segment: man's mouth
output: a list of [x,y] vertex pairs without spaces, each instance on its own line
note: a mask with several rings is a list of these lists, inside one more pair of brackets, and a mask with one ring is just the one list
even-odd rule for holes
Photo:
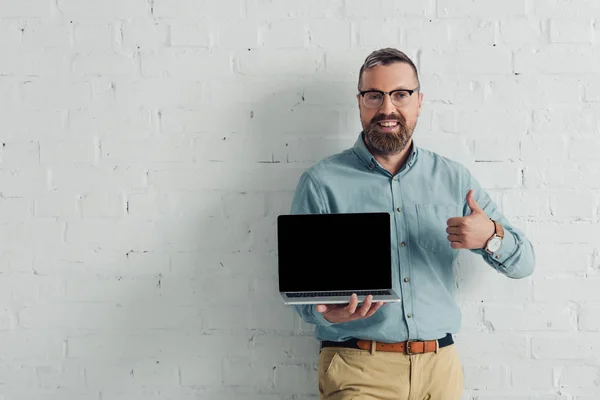
[[380,121],[376,123],[383,127],[394,127],[398,125],[398,121],[390,120],[386,120],[384,121]]

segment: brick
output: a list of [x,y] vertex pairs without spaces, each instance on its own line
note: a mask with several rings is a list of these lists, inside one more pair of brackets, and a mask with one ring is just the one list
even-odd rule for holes
[[16,389],[26,387],[34,387],[38,385],[37,380],[36,371],[34,367],[27,365],[2,365],[0,368],[0,383],[3,387],[3,391],[7,388],[14,388]]
[[136,247],[147,248],[160,242],[160,235],[157,227],[152,227],[152,224],[144,222],[126,222],[121,220],[105,219],[89,219],[84,221],[69,223],[67,224],[66,239],[66,243],[79,244],[88,243],[102,246],[103,245],[116,244],[123,240],[127,240],[131,247]]
[[284,364],[276,366],[273,372],[274,377],[273,378],[275,388],[284,388],[298,394],[312,394],[317,383],[311,367],[306,365],[298,364]]
[[129,189],[142,188],[146,186],[146,168],[136,165],[124,167],[117,166],[113,167],[99,167],[83,165],[77,165],[73,166],[64,166],[52,167],[48,170],[50,171],[51,188],[62,191],[66,189],[79,192],[90,192],[94,190],[105,189]]
[[488,162],[493,161],[497,162],[508,161],[515,161],[519,159],[520,150],[519,141],[515,139],[505,139],[492,138],[488,139],[478,139],[473,141],[473,158],[477,161],[481,161]]
[[135,75],[139,70],[137,58],[132,55],[107,52],[105,53],[98,53],[75,56],[73,63],[73,69],[76,74],[80,74],[86,76],[98,76],[96,75],[110,76]]
[[541,21],[535,18],[510,18],[499,22],[499,34],[498,36],[499,42],[507,44],[535,44],[544,43],[546,40],[542,26],[543,25]]
[[399,43],[401,38],[401,26],[395,22],[382,23],[381,21],[374,21],[366,20],[368,21],[361,22],[354,25],[358,36],[358,45],[363,48],[370,49],[378,47],[389,47],[382,44],[382,37],[386,38],[386,40],[390,47],[394,47],[394,44]]
[[511,216],[524,217],[550,217],[549,194],[544,192],[518,189],[519,190],[510,190],[503,192],[502,201],[504,213]]
[[102,141],[102,155],[103,159],[111,163],[120,164],[125,164],[129,162],[142,163],[159,163],[172,162],[190,163],[192,160],[191,140],[186,136],[180,135],[178,136],[167,136],[154,139],[126,140],[113,138]]
[[53,192],[40,194],[34,197],[34,217],[51,218],[70,218],[79,215],[79,208],[77,204],[77,195],[70,193],[60,191],[62,192]]
[[61,335],[47,334],[41,334],[38,332],[31,332],[20,330],[14,330],[7,332],[0,332],[0,348],[2,351],[4,362],[11,361],[28,362],[44,360],[58,360],[64,358],[65,343],[64,339]]
[[223,77],[232,74],[230,55],[226,53],[214,53],[204,49],[188,48],[171,48],[167,49],[142,54],[142,75],[146,77],[169,77],[186,78],[193,77],[200,78],[206,75],[214,77]]
[[301,52],[286,50],[282,50],[275,52],[265,49],[266,50],[252,51],[241,54],[237,60],[239,72],[244,75],[253,76],[260,75],[261,71],[268,70],[274,76],[304,75],[314,73],[323,68],[323,54],[315,53],[311,51]]
[[482,48],[475,50],[464,50],[451,52],[427,51],[423,51],[421,58],[421,64],[420,68],[423,74],[428,74],[438,73],[455,75],[468,74],[507,74],[511,71],[510,54],[507,50],[498,48]]
[[26,142],[3,142],[2,151],[2,161],[1,165],[5,168],[26,167],[30,167],[39,164],[40,158],[39,143],[32,141]]
[[161,389],[167,387],[174,387],[179,386],[179,366],[175,363],[170,363],[151,360],[143,362],[137,362],[133,368],[133,377],[134,385],[138,387]]
[[[571,365],[562,367],[557,370],[557,376],[559,387],[570,388],[589,388],[591,382],[596,382],[597,382],[600,377],[600,371],[598,367],[594,366],[580,366]],[[595,383],[594,383],[594,386],[599,386]]]
[[87,3],[75,0],[58,0],[58,9],[66,18],[81,19],[98,19],[121,18],[148,17],[150,10],[148,4],[145,0],[108,0],[102,4],[96,3]]
[[508,189],[518,187],[521,182],[521,175],[520,168],[515,164],[499,162],[484,162],[476,164],[472,171],[474,177],[479,180],[484,189]]
[[122,218],[126,212],[126,202],[122,193],[106,192],[100,192],[96,191],[81,195],[78,202],[81,208],[81,214],[83,218]]
[[524,360],[527,358],[528,348],[527,338],[519,336],[513,336],[497,334],[474,335],[472,334],[462,334],[456,336],[456,345],[458,351],[465,363],[469,362],[475,359],[479,360],[492,357],[498,362],[505,361],[513,362],[519,360]]
[[557,302],[574,301],[598,301],[599,296],[595,288],[598,280],[594,278],[565,277],[563,278],[538,278],[534,283],[534,297],[536,301],[553,301]]
[[134,52],[137,50],[145,51],[164,48],[167,44],[168,25],[158,21],[142,19],[144,20],[126,20],[121,27],[122,39],[123,48]]
[[554,370],[552,365],[546,365],[538,363],[532,363],[530,364],[519,364],[511,367],[511,375],[512,387],[519,390],[526,390],[530,391],[537,390],[544,391],[542,390],[550,391],[554,389]]
[[562,191],[554,194],[553,195],[550,200],[550,204],[552,215],[559,218],[575,218],[579,220],[591,220],[595,214],[595,201],[594,194],[587,191]]
[[46,18],[50,16],[50,3],[44,0],[25,0],[16,2],[9,0],[0,0],[0,15],[4,18]]
[[391,15],[398,16],[432,16],[434,11],[433,2],[429,0],[420,2],[401,4],[392,0],[377,0],[367,5],[359,0],[350,0],[345,2],[344,15],[350,19],[365,18],[386,18]]
[[264,47],[272,49],[283,48],[302,48],[307,46],[309,37],[306,24],[302,22],[284,21],[272,21],[262,35]]
[[112,390],[133,388],[134,386],[133,376],[135,372],[132,365],[130,363],[122,362],[103,362],[96,360],[93,365],[85,366],[85,372],[86,382],[89,388],[94,389],[114,389]]
[[556,274],[569,273],[582,273],[592,266],[593,250],[591,244],[538,244],[536,247],[536,270],[544,271],[544,273]]
[[486,18],[513,17],[526,15],[527,10],[526,3],[518,0],[509,0],[501,4],[491,4],[483,0],[461,0],[457,1],[445,0],[439,0],[437,3],[437,15],[443,18],[462,18],[467,17]]
[[61,361],[63,362],[46,363],[41,365],[36,365],[35,370],[39,383],[39,387],[45,389],[50,389],[62,388],[74,390],[83,390],[86,388],[85,375],[85,369],[75,363]]
[[577,328],[577,316],[575,310],[568,306],[546,305],[529,305],[501,306],[489,305],[485,307],[485,318],[496,331],[575,331]]
[[[241,358],[229,358],[224,360],[223,365],[223,384],[230,387],[252,387],[257,384],[263,387],[269,386],[272,372],[275,366],[261,366],[247,359]],[[284,390],[290,390],[287,386]]]
[[30,203],[28,199],[22,198],[8,198],[0,197],[0,221],[4,224],[14,224],[28,219],[31,214],[30,209]]
[[96,161],[98,149],[98,145],[96,139],[72,139],[68,141],[47,141],[39,142],[39,146],[40,160],[41,164],[57,166],[63,164],[81,163],[84,164],[92,164]]
[[597,314],[600,309],[600,307],[592,306],[584,306],[579,313],[579,328],[583,331],[596,332],[600,332],[600,319]]
[[115,51],[117,46],[117,40],[122,34],[119,25],[113,22],[99,21],[86,21],[85,23],[79,22],[75,22],[73,25],[74,39],[74,45],[76,49],[84,50],[93,49],[96,51],[102,51],[106,52]]
[[554,19],[550,21],[550,40],[554,43],[567,43],[571,44],[578,43],[592,43],[593,39],[594,31],[593,21],[589,20],[574,20]]
[[196,21],[221,21],[233,18],[241,18],[246,3],[241,0],[224,0],[217,2],[200,2],[193,0],[180,0],[175,6],[168,0],[154,0],[151,7],[152,15],[156,18],[168,18],[189,20]]
[[532,337],[532,354],[535,359],[546,360],[591,360],[594,354],[600,345],[600,340],[596,337],[585,337],[580,336],[576,337]]
[[590,15],[594,15],[600,12],[600,5],[594,1],[586,0],[574,0],[567,3],[560,0],[539,0],[534,3],[533,12],[540,17],[553,18],[576,18],[589,17]]
[[67,108],[75,108],[90,104],[92,100],[92,87],[89,82],[81,81],[52,81],[45,79],[30,79],[20,82],[19,89],[22,101],[21,103],[24,108],[29,109],[47,110],[51,109],[56,110],[61,110]]
[[520,141],[520,159],[529,162],[536,162],[543,159],[555,162],[562,160],[566,160],[568,157],[568,138],[564,136],[552,136],[541,133],[529,135]]
[[587,161],[596,160],[597,156],[597,152],[600,147],[600,140],[594,136],[586,136],[584,137],[575,137],[571,138],[569,152],[569,158],[573,160],[581,161],[582,160]]
[[346,21],[318,20],[308,22],[308,34],[310,46],[325,49],[341,49],[350,50],[352,43],[352,27],[350,22]]
[[256,49],[258,46],[258,29],[256,23],[245,20],[235,20],[233,21],[225,21],[216,28],[216,41],[219,48],[226,49]]
[[170,42],[171,46],[194,47],[198,47],[207,48],[211,46],[212,39],[211,30],[205,23],[197,23],[193,24],[187,23],[185,24],[172,24],[170,27]]
[[71,46],[70,24],[60,23],[51,23],[37,20],[39,21],[28,21],[23,28],[22,41],[24,46],[50,48],[55,47],[67,49]]
[[484,265],[481,260],[482,265],[479,270],[469,272],[468,277],[458,279],[458,286],[460,290],[457,296],[462,300],[466,300],[482,302],[489,301],[509,301],[526,302],[532,299],[531,283],[529,279],[515,280],[508,279],[499,275],[490,266]]
[[475,363],[472,365],[468,364],[463,366],[465,381],[465,388],[472,390],[497,390],[508,386],[509,380],[509,374],[507,366],[503,365],[480,365]]
[[529,75],[536,74],[579,74],[594,73],[593,65],[598,65],[600,60],[600,56],[597,52],[591,51],[590,47],[583,46],[569,46],[566,50],[561,47],[548,47],[541,50],[530,50],[524,49],[515,53],[515,67],[514,69],[516,73]]
[[343,0],[334,0],[324,3],[318,0],[308,0],[301,2],[290,2],[286,3],[270,0],[249,0],[246,2],[247,17],[251,20],[264,20],[297,19],[325,19],[337,17],[341,15],[343,4]]
[[181,379],[181,385],[185,387],[194,386],[217,387],[221,387],[223,383],[224,378],[222,362],[218,359],[205,357],[187,361],[182,361],[180,371]]
[[4,48],[15,48],[20,46],[22,42],[22,30],[24,23],[17,20],[3,19],[0,22],[0,45]]

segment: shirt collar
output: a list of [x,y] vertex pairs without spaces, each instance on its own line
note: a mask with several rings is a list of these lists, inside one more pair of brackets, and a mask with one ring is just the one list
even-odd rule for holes
[[[371,170],[375,168],[375,166],[379,164],[375,158],[371,153],[364,142],[364,132],[361,131],[353,147],[354,152],[365,165]],[[412,143],[412,151],[406,162],[406,166],[410,168],[415,162],[417,158],[419,150],[415,143],[414,137]]]

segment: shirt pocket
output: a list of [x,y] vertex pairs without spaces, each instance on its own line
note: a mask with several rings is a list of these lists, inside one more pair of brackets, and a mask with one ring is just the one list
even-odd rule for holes
[[459,208],[457,205],[437,204],[416,204],[416,208],[418,229],[418,245],[427,250],[434,252],[438,252],[442,250],[452,250],[450,243],[447,238],[447,220],[454,217],[462,217],[462,213],[459,213]]

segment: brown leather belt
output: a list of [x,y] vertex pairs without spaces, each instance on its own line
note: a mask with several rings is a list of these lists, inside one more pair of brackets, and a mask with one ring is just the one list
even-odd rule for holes
[[[386,343],[377,341],[353,339],[343,342],[322,341],[321,347],[343,347],[356,348],[364,350],[372,351],[394,352],[403,353],[408,355],[429,353],[432,352],[437,352],[439,349],[454,343],[452,335],[448,334],[443,338],[438,340],[416,341],[411,340],[407,341],[392,343]],[[375,349],[371,348],[375,343]]]

